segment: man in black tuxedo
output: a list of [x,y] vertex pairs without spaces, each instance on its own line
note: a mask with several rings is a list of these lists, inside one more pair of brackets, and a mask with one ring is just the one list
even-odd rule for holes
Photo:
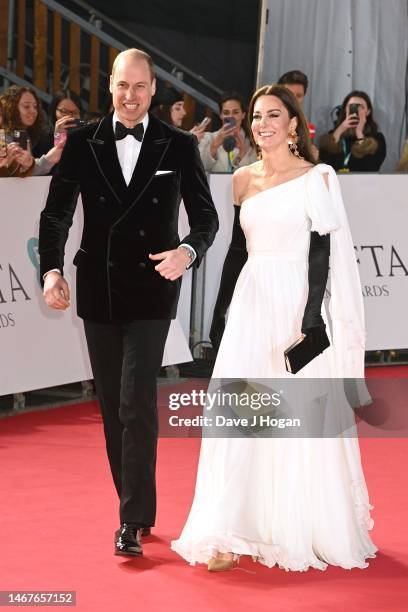
[[[64,248],[80,192],[84,210],[84,226],[81,244],[74,260],[77,270],[77,313],[83,319],[89,353],[103,418],[107,451],[114,482],[120,499],[120,528],[115,535],[115,554],[142,555],[141,532],[154,525],[156,508],[155,472],[158,425],[156,401],[156,380],[171,319],[175,317],[183,272],[192,264],[198,265],[213,240],[218,227],[218,220],[200,158],[195,136],[163,123],[148,112],[155,85],[152,59],[141,50],[130,49],[118,55],[112,69],[110,88],[113,98],[114,112],[96,125],[92,124],[70,133],[57,171],[51,182],[47,203],[41,215],[39,248],[45,300],[51,308],[64,309],[69,306],[69,288],[63,276]],[[178,215],[182,196],[190,224],[190,233],[181,242],[178,235]]]

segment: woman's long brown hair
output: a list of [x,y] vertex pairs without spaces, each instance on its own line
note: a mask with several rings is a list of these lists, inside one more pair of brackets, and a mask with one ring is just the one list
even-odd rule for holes
[[273,84],[264,86],[259,89],[254,93],[250,102],[248,113],[248,122],[250,130],[251,141],[259,155],[260,149],[254,139],[251,126],[253,120],[254,108],[256,101],[262,96],[275,96],[281,101],[287,110],[290,118],[297,117],[297,123],[296,132],[298,137],[297,146],[300,156],[309,162],[315,165],[316,163],[312,153],[310,136],[305,116],[296,98],[292,92],[284,86]]
[[[3,126],[6,131],[12,131],[16,129],[26,129],[30,137],[32,146],[35,146],[39,140],[43,129],[44,123],[41,102],[34,90],[29,87],[23,87],[12,85],[2,94],[3,108]],[[18,109],[18,105],[21,98],[24,93],[30,93],[34,98],[36,100],[38,112],[37,118],[32,126],[28,128],[22,124],[20,113]]]

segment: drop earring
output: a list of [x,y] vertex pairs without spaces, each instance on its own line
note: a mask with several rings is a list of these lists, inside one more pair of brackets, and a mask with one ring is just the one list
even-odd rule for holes
[[290,133],[289,132],[288,145],[290,152],[301,160],[305,160],[304,159],[300,154],[297,145],[298,140],[298,136],[295,129],[293,127]]

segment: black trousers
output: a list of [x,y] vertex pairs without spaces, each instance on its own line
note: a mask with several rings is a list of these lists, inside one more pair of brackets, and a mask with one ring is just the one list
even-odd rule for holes
[[114,483],[120,499],[120,522],[133,524],[139,527],[147,527],[155,525],[156,505],[156,492],[155,475],[158,427],[157,402],[157,376],[161,366],[165,344],[171,320],[141,320],[120,324],[103,324],[84,320],[84,325],[90,359],[103,420],[107,452]]

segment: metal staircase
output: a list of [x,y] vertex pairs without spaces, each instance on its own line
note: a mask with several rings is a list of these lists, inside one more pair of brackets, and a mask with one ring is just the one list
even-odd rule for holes
[[[191,127],[199,104],[202,114],[209,116],[218,111],[216,100],[221,92],[219,88],[174,59],[165,54],[81,0],[60,1],[48,0],[0,0],[0,75],[6,87],[11,83],[33,86],[42,100],[48,104],[54,92],[62,88],[69,88],[80,95],[87,110],[96,111],[102,110],[109,94],[108,83],[113,61],[120,51],[135,46],[146,50],[154,59],[158,82],[168,84],[183,92],[187,114],[187,128]],[[67,7],[75,5],[75,12]]]

